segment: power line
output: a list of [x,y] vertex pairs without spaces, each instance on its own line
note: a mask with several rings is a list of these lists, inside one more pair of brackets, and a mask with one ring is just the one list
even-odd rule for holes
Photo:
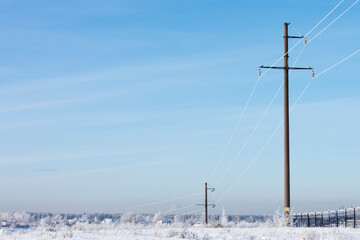
[[[283,58],[286,55],[294,49],[302,40],[300,40],[286,53],[273,63],[270,68],[265,71],[262,75],[262,76],[259,76],[246,103],[240,116],[237,122],[236,123],[231,135],[226,144],[224,149],[219,158],[216,165],[211,174],[210,178],[212,178],[220,165],[223,159],[225,153],[229,147],[242,119],[250,101],[251,100],[259,82],[261,78],[263,76]],[[342,4],[344,0],[341,0],[327,15],[323,18],[306,34],[305,33],[304,39],[315,29],[333,12]],[[319,34],[317,35],[311,39],[311,41],[316,38]],[[320,32],[322,32],[326,29],[324,29]],[[342,14],[343,15],[347,10]]]
[[200,195],[201,195],[205,192],[200,192],[198,193],[197,193],[186,195],[180,197],[168,199],[167,200],[157,201],[149,203],[136,206],[131,207],[128,209],[132,209],[145,207],[159,204],[173,201],[184,199]]
[[341,14],[336,18],[329,24],[317,34],[311,39],[310,39],[308,43],[309,43],[315,39],[319,35],[329,27],[335,22],[349,10],[356,4],[360,1],[358,0],[356,0],[354,3]]
[[[241,179],[251,167],[253,164],[258,158],[259,157],[270,142],[280,128],[283,124],[284,121],[282,120],[273,132],[272,134],[267,140],[260,150],[247,167],[242,173],[233,183],[219,199],[216,203],[217,205],[232,189]],[[323,71],[310,80],[306,87],[298,97],[290,109],[290,113],[292,111],[295,106],[304,94],[305,92],[308,88],[313,80],[318,77],[350,58],[360,52],[360,49],[350,55],[335,64],[328,68]]]
[[[304,39],[314,30],[332,13],[333,12],[342,4],[344,0],[341,0],[330,12],[315,25],[309,32],[304,35]],[[263,75],[264,75],[273,67],[286,55],[292,51],[302,40],[299,40],[292,48],[276,61],[270,68],[265,71]],[[340,15],[342,15],[347,11],[347,9],[345,12]],[[322,30],[322,31],[323,32],[325,29]],[[360,1],[358,0],[355,2]],[[313,40],[315,37],[312,39]]]
[[310,85],[313,80],[318,77],[335,67],[348,59],[360,52],[360,49],[350,55],[340,61],[328,68],[318,74],[313,78],[311,79],[299,96],[294,103],[290,110],[291,111],[295,106],[304,94]]
[[[278,95],[284,84],[283,81],[282,83],[273,97],[266,109],[263,113],[256,125],[248,137],[239,151],[226,170],[221,177],[220,177],[215,186],[217,186],[222,180],[231,168],[238,158],[247,145],[258,128],[262,122],[273,103]],[[293,64],[294,67],[296,63],[297,63],[304,50],[306,45],[304,45]]]
[[280,91],[283,86],[283,83],[282,83],[268,106],[265,111],[262,115],[257,124],[252,131],[244,143],[240,150],[230,164],[226,170],[222,175],[217,182],[215,186],[217,186],[222,180],[231,168],[238,158],[247,145],[264,118],[268,111],[270,107],[273,103]]
[[314,26],[305,36],[306,37],[315,29],[327,18],[330,14],[334,11],[342,4],[344,0],[343,0],[339,2],[329,13]]
[[187,215],[198,212],[202,211],[202,209],[197,209],[199,210],[196,210],[188,212],[181,214],[182,215]]
[[214,169],[211,174],[210,178],[214,175],[217,169],[222,161],[223,157],[229,146],[232,141],[233,137],[235,134],[243,117],[246,110],[250,101],[251,100],[257,86],[261,77],[262,76],[259,76],[256,82],[248,99],[238,120],[234,128],[230,137],[227,142],[225,147]]
[[[257,86],[261,77],[265,75],[268,71],[278,63],[284,56],[281,56],[276,62],[272,64],[273,65],[262,74],[258,78],[247,101],[243,110],[237,122],[229,139],[228,140],[224,150],[221,155],[210,177],[210,178],[213,177],[214,174],[222,161],[223,157],[229,146],[232,140],[235,133],[236,132],[241,121],[247,108],[250,101],[251,100]],[[300,40],[293,48],[289,50],[289,52],[297,45],[303,40]]]
[[[307,33],[303,37],[304,39],[315,29],[333,12],[342,4],[344,0],[342,0],[323,18]],[[334,20],[327,26],[323,29],[306,44],[307,45],[316,38],[323,32],[333,23],[336,21],[343,15],[359,1],[360,0],[358,0],[342,13]],[[275,67],[273,66],[277,63],[285,56],[297,46],[302,40],[300,40],[289,50],[280,58],[272,65],[265,71],[263,75],[264,75],[271,69]],[[218,184],[230,169],[231,167],[235,162],[238,157],[239,154],[243,151],[244,147],[242,147],[239,152],[226,170],[224,174],[221,176],[216,185]],[[243,146],[248,144],[249,138],[251,138],[253,134],[254,130],[253,131],[245,142]],[[296,62],[297,62],[304,49],[304,46],[296,60]],[[262,121],[263,115],[260,119],[260,123]],[[255,132],[258,127],[259,126],[255,126]],[[266,113],[268,109],[264,111],[266,115]],[[275,96],[277,96],[278,92],[277,92]],[[270,106],[272,103],[271,101]]]
[[191,205],[190,205],[176,209],[169,210],[164,212],[164,213],[168,213],[182,210],[196,207],[197,206],[193,204]]
[[280,128],[283,124],[284,121],[282,119],[282,121],[277,127],[270,137],[268,139],[266,142],[262,147],[258,153],[250,163],[247,167],[242,173],[233,183],[219,199],[216,203],[217,205],[232,189],[242,178],[251,167],[253,164],[258,158],[266,147],[270,142],[276,133]]

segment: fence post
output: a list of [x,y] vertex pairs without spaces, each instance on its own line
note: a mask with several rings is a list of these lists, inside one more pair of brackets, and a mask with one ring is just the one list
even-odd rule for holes
[[315,210],[314,217],[314,224],[315,226],[313,227],[317,227],[317,226],[316,222],[317,224],[316,217],[316,212]]
[[336,227],[338,227],[338,210],[336,210]]
[[296,222],[296,214],[292,214],[294,215],[291,215],[291,218],[292,220],[294,226]]
[[296,226],[299,227],[300,226],[299,221],[299,216],[298,215],[300,214],[296,214]]
[[345,207],[344,218],[344,223],[345,221],[344,225],[345,223],[345,229],[347,226],[347,211]]
[[300,228],[303,224],[303,219],[302,214],[301,212],[300,219]]
[[356,228],[356,208],[354,208],[354,216],[353,214],[354,218],[353,216],[354,223],[353,221],[353,227]]
[[309,213],[307,213],[307,227],[310,227],[310,224]]
[[323,214],[323,212],[321,212],[321,227],[324,227]]
[[301,223],[299,221],[299,217],[297,213],[297,227],[300,227]]
[[331,211],[328,211],[329,225],[330,228],[331,226],[331,216],[330,215]]

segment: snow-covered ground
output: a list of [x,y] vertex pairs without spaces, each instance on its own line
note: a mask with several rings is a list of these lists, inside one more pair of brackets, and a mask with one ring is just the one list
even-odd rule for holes
[[268,217],[240,216],[212,216],[210,223],[207,226],[199,223],[202,219],[202,215],[195,215],[175,216],[163,215],[159,213],[151,215],[147,214],[119,214],[115,215],[105,214],[82,214],[78,215],[70,214],[57,214],[27,213],[0,213],[0,220],[8,219],[11,226],[0,228],[0,240],[12,239],[20,240],[24,239],[29,240],[34,239],[38,240],[59,239],[106,240],[120,239],[129,240],[147,240],[154,239],[171,240],[183,239],[216,240],[228,239],[247,240],[299,240],[303,239],[310,240],[351,240],[360,239],[360,229],[346,228],[341,227],[337,228],[291,228],[283,227],[283,220],[280,214],[275,214],[273,218]]
[[41,227],[36,227],[22,230],[4,229],[0,229],[0,239],[45,239],[72,239],[95,240],[111,240],[115,239],[138,240],[162,239],[165,240],[187,239],[218,240],[224,239],[255,240],[301,240],[303,236],[306,240],[341,240],[360,239],[360,229],[330,228],[295,228],[257,227],[251,228],[245,227],[223,228],[218,228],[201,226],[193,227],[178,227],[170,225],[162,226],[146,226],[138,225],[120,224],[120,225],[106,229],[102,227],[90,226],[81,226],[63,227],[56,229]]

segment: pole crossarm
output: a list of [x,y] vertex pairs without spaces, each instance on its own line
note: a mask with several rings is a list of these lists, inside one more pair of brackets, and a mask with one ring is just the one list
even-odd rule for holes
[[204,205],[211,206],[213,208],[217,207],[216,206],[216,204],[197,204],[197,206],[206,206]]
[[[287,38],[306,38],[303,36],[287,36]],[[284,38],[286,37],[285,35]]]
[[278,69],[285,70],[283,69],[296,70],[315,70],[311,67],[304,68],[300,67],[277,67],[265,66],[261,65],[260,67],[259,65],[259,68],[270,69]]

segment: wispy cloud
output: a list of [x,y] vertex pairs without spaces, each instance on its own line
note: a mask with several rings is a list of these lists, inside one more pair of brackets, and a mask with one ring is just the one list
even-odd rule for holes
[[178,159],[170,159],[166,160],[162,160],[150,161],[143,162],[136,164],[136,166],[141,167],[151,167],[155,166],[164,165],[172,164],[180,162],[180,160]]
[[39,168],[41,169],[36,169],[36,171],[41,172],[55,172],[59,169],[51,168]]
[[28,104],[19,105],[6,107],[0,108],[0,113],[9,112],[19,111],[33,109],[47,107],[61,104],[66,103],[72,102],[72,100],[68,99],[66,100],[58,100],[52,101],[40,102]]
[[129,83],[139,83],[139,79],[142,79],[143,83],[147,83],[151,76],[179,71],[212,66],[222,62],[225,63],[240,58],[234,54],[228,56],[229,52],[213,53],[201,56],[189,56],[179,60],[170,58],[159,60],[156,62],[146,62],[141,64],[115,67],[111,68],[107,68],[85,73],[75,74],[71,76],[48,78],[35,80],[31,79],[26,80],[13,84],[11,83],[1,86],[0,93],[3,95],[7,95],[16,93],[31,92],[47,89],[48,90],[60,87],[63,87],[76,84],[83,84],[89,82],[104,82],[111,81]]
[[[342,106],[346,107],[353,108],[354,104],[355,106],[359,106],[360,101],[360,97],[347,97],[345,98],[340,98],[334,99],[332,98],[328,100],[316,101],[306,102],[302,103],[300,102],[298,107],[305,108],[322,108],[327,107]],[[296,109],[295,107],[294,110]]]
[[95,174],[107,172],[116,171],[120,169],[123,169],[124,165],[128,166],[139,167],[145,167],[143,168],[149,167],[165,165],[174,164],[180,162],[180,160],[178,159],[168,159],[170,160],[166,160],[142,161],[137,163],[131,162],[130,162],[123,164],[119,167],[99,168],[83,170],[66,172],[66,171],[63,173],[70,174]]
[[69,98],[56,100],[37,102],[25,104],[16,105],[4,107],[0,107],[0,113],[12,112],[29,110],[50,107],[58,105],[64,105],[69,104],[80,103],[78,104],[85,103],[90,101],[94,101],[108,97],[119,96],[124,95],[124,93],[120,91],[106,91],[108,92],[104,92],[97,94],[93,94],[85,95],[73,98]]
[[[175,151],[182,150],[186,150],[186,147],[144,147],[140,148],[135,146],[131,149],[127,148],[126,150],[115,150],[111,149],[106,151],[89,151],[88,149],[85,151],[77,151],[45,152],[41,152],[30,154],[3,155],[0,156],[0,165],[4,166],[19,165],[34,163],[60,161],[81,159],[98,158],[114,158],[123,157],[129,155],[136,155],[146,153],[153,153]],[[164,159],[154,161],[157,162],[167,164],[169,157]],[[135,162],[130,164],[151,164],[151,162],[146,162]],[[124,160],[121,162],[128,164],[126,158],[121,158]],[[176,159],[173,155],[170,159]]]
[[13,75],[14,74],[18,75],[22,73],[22,70],[18,68],[8,67],[0,67],[0,74],[9,74]]
[[[124,162],[121,166],[107,167],[92,168],[88,169],[84,168],[75,170],[71,169],[71,170],[64,168],[39,168],[34,170],[24,171],[31,174],[34,171],[40,173],[44,174],[37,175],[36,178],[42,178],[47,179],[56,178],[60,176],[70,176],[74,175],[78,176],[83,175],[89,175],[107,173],[111,172],[115,172],[121,170],[126,166],[131,167],[149,167],[165,165],[174,164],[181,161],[177,159],[171,160],[157,160],[153,161],[133,162]],[[19,178],[18,174],[13,174],[12,177]]]

